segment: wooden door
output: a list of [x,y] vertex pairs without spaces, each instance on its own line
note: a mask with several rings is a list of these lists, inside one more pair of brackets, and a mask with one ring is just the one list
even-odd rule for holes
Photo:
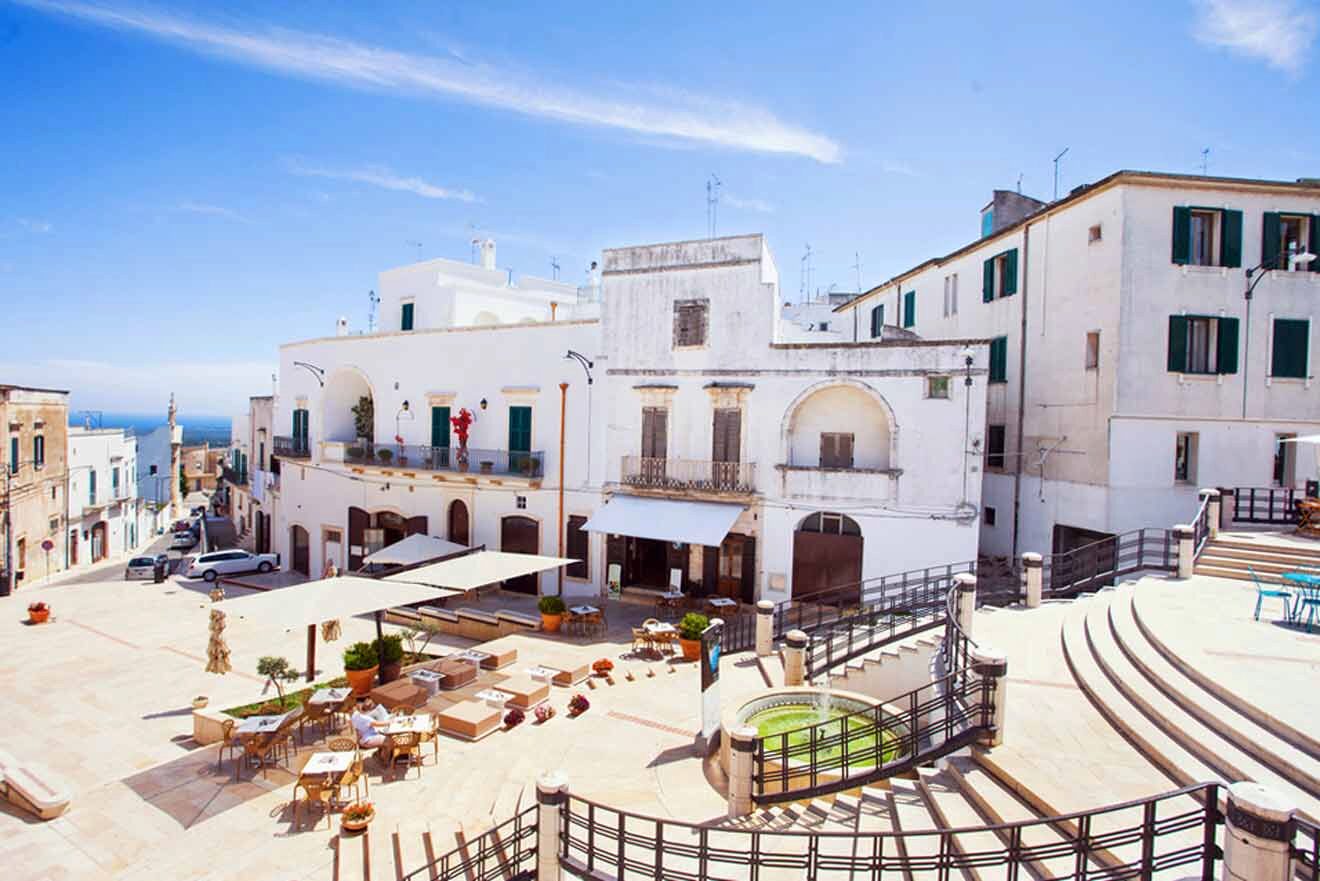
[[741,411],[737,408],[718,408],[713,413],[712,481],[715,489],[737,489],[739,472],[741,433]]
[[428,531],[428,518],[424,515],[408,518],[405,523],[405,534],[409,536],[416,534],[426,535]]
[[[501,520],[501,551],[513,553],[535,554],[539,552],[539,524],[534,520],[521,516],[508,516]],[[538,593],[539,575],[531,574],[503,581],[504,590],[534,595]]]
[[455,543],[465,545],[469,545],[469,521],[467,505],[462,500],[455,500],[450,505],[448,515],[448,540]]
[[306,576],[310,576],[310,549],[309,536],[306,529],[295,524],[290,530],[291,558],[291,568],[296,571]]
[[77,565],[78,561],[78,543],[79,537],[77,529],[70,532],[69,547],[69,566]]
[[[756,599],[756,539],[752,536],[746,536],[744,540],[742,558],[741,587],[741,601],[745,603],[754,603]],[[858,576],[860,579],[860,560],[859,558]]]
[[356,571],[362,568],[364,555],[365,533],[370,524],[370,515],[366,510],[355,507],[349,507],[348,515],[349,571]]
[[641,473],[645,483],[655,485],[663,484],[666,471],[667,441],[667,409],[658,407],[645,407],[643,413],[641,448]]
[[859,597],[862,566],[862,536],[799,531],[794,534],[792,591],[794,600],[802,600],[815,594],[847,587],[855,588],[856,595],[850,598],[854,601]]

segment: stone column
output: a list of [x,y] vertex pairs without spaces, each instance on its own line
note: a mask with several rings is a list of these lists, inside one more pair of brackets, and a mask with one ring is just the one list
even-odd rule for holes
[[541,774],[537,780],[537,837],[536,878],[540,881],[556,881],[563,878],[559,862],[560,840],[563,824],[561,808],[568,798],[568,780],[563,772],[554,771]]
[[730,762],[728,784],[728,799],[727,814],[730,819],[750,814],[753,809],[753,778],[756,729],[750,726],[741,726],[730,731]]
[[1179,524],[1174,526],[1173,532],[1177,541],[1178,559],[1177,578],[1182,579],[1190,578],[1193,572],[1194,558],[1194,526],[1186,524]]
[[1227,811],[1224,840],[1223,879],[1227,881],[1287,881],[1291,875],[1291,856],[1290,847],[1294,833],[1295,805],[1265,787],[1253,782],[1237,782],[1228,786]]
[[773,650],[773,619],[775,604],[767,599],[757,602],[756,615],[755,649],[757,656],[765,657],[771,654]]
[[972,634],[972,624],[973,616],[976,606],[976,576],[969,573],[961,573],[954,576],[954,580],[956,588],[955,603],[956,621],[963,633],[970,638]]
[[786,634],[785,639],[784,659],[785,681],[785,686],[801,686],[805,684],[805,656],[809,638],[803,631],[795,629]]
[[1198,493],[1200,500],[1207,503],[1207,517],[1209,537],[1213,539],[1219,533],[1221,513],[1221,501],[1219,491],[1215,489],[1201,489]]
[[1043,587],[1043,557],[1038,553],[1029,552],[1021,554],[1021,558],[1026,580],[1026,607],[1035,608],[1039,607],[1042,601]]
[[990,721],[990,728],[982,732],[978,739],[980,745],[987,748],[998,746],[1003,743],[1006,705],[1006,682],[1007,658],[1005,654],[987,646],[973,646],[970,651],[973,672],[977,675],[989,679],[989,699],[993,708]]
[[1220,496],[1220,511],[1221,519],[1219,525],[1220,529],[1231,528],[1234,520],[1236,507],[1235,488],[1221,487],[1218,489]]

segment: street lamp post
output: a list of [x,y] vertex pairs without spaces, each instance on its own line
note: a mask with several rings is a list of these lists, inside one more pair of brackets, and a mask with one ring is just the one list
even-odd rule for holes
[[[1269,270],[1276,268],[1279,261],[1277,258],[1265,260],[1255,267],[1246,270],[1247,286],[1244,293],[1244,298],[1246,302],[1242,370],[1243,384],[1242,407],[1242,418],[1246,420],[1247,414],[1248,384],[1251,308],[1254,289],[1267,275]],[[1316,259],[1316,255],[1304,251],[1288,255],[1287,262],[1290,270],[1300,266],[1304,267]]]

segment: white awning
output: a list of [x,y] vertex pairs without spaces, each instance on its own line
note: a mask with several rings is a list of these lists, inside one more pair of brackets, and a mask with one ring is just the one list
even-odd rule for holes
[[553,569],[575,562],[573,559],[495,551],[480,551],[450,560],[439,562],[385,577],[383,581],[394,583],[408,583],[455,589],[463,591],[514,578]]
[[708,546],[719,546],[744,509],[741,504],[647,498],[624,495],[616,495],[596,512],[582,528],[586,531]]
[[276,589],[261,593],[227,599],[208,607],[223,610],[232,622],[265,627],[286,629],[314,624],[331,619],[344,618],[402,605],[439,600],[456,595],[462,591],[441,590],[417,584],[351,576],[339,576]]
[[364,564],[409,565],[469,550],[466,546],[423,534],[412,534],[393,544],[366,556],[363,560]]
[[1320,434],[1308,435],[1281,439],[1283,443],[1309,444],[1316,445],[1320,445]]

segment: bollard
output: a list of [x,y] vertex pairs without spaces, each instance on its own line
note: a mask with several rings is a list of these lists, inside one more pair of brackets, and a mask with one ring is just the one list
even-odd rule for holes
[[785,686],[804,686],[805,672],[805,656],[809,638],[802,630],[793,630],[785,635],[784,664]]
[[1224,840],[1223,881],[1287,881],[1291,875],[1291,846],[1294,833],[1295,806],[1269,789],[1254,782],[1237,782],[1229,785]]
[[988,697],[992,708],[988,729],[982,731],[978,737],[978,744],[987,748],[998,746],[1003,743],[1006,705],[1006,682],[1007,658],[1005,654],[987,646],[973,646],[970,653],[973,673],[989,680]]
[[1216,537],[1220,529],[1221,507],[1221,498],[1218,489],[1201,489],[1198,494],[1201,501],[1205,502],[1207,507],[1207,517],[1209,537],[1212,539]]
[[1038,553],[1028,552],[1022,554],[1021,558],[1026,580],[1026,608],[1036,608],[1041,605],[1043,592],[1043,557]]
[[562,771],[553,771],[541,774],[537,780],[537,835],[536,878],[540,881],[556,881],[563,878],[559,862],[560,844],[563,822],[562,806],[568,800],[568,779]]
[[741,726],[730,731],[730,759],[727,816],[733,818],[749,815],[753,809],[752,796],[756,729],[750,726]]
[[1180,580],[1190,578],[1193,573],[1194,557],[1194,539],[1195,533],[1193,525],[1179,524],[1174,526],[1173,532],[1177,541],[1178,562],[1177,576]]
[[757,602],[756,615],[755,648],[757,656],[762,657],[772,654],[773,650],[773,620],[775,604],[767,599]]
[[954,576],[954,581],[957,589],[955,610],[957,625],[968,638],[972,637],[972,624],[973,616],[976,606],[976,589],[977,581],[976,576],[969,573],[961,573]]

